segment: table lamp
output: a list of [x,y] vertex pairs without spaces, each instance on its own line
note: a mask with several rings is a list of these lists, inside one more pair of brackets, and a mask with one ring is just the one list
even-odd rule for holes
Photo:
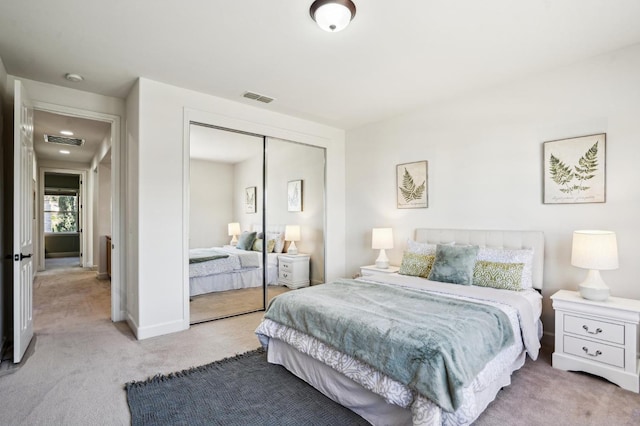
[[571,265],[589,270],[585,279],[579,286],[579,291],[582,297],[589,300],[600,301],[606,300],[609,296],[609,288],[602,279],[599,270],[612,270],[618,268],[618,253],[617,246],[616,235],[613,231],[591,230],[580,230],[573,233]]
[[285,240],[291,242],[287,251],[288,254],[294,255],[298,255],[298,250],[294,242],[300,240],[300,226],[296,225],[287,225],[285,228]]
[[236,222],[232,223],[228,223],[228,235],[233,237],[232,238],[229,245],[233,246],[236,246],[238,242],[237,238],[238,237],[236,236],[241,234],[240,224]]
[[375,264],[377,268],[383,269],[387,269],[389,266],[389,260],[386,254],[385,249],[389,249],[393,248],[393,237],[392,228],[373,228],[372,233],[372,249],[380,249],[380,252]]

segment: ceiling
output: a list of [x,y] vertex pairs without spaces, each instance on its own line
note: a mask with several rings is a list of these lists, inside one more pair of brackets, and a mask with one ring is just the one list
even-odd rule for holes
[[[339,34],[321,31],[308,15],[312,0],[191,0],[187,2],[150,0],[95,2],[83,0],[30,1],[2,0],[0,7],[0,57],[11,75],[121,98],[125,97],[138,76],[347,129],[410,111],[424,105],[475,90],[558,67],[640,42],[640,0],[455,0],[417,0],[398,2],[386,0],[354,0],[358,9],[352,24]],[[277,99],[269,105],[241,97],[248,90]],[[66,72],[80,73],[86,80],[75,84],[62,79]]]
[[[104,138],[110,134],[110,123],[55,114],[37,110],[34,113],[34,150],[39,161],[48,160],[63,161],[90,164]],[[59,131],[66,130],[73,132],[72,138],[84,139],[85,143],[80,147],[55,144],[45,142],[44,135],[63,136]],[[62,154],[59,150],[67,150],[70,154]],[[111,156],[106,156],[108,162]]]

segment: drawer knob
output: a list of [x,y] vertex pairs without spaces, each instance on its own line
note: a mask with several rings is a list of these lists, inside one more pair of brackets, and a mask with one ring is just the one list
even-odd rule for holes
[[583,325],[582,327],[587,333],[591,334],[596,335],[602,332],[602,329],[600,328],[598,328],[594,331],[589,331],[589,327],[587,325]]
[[288,277],[288,274],[287,273],[283,273],[283,277],[286,278]]
[[588,348],[586,347],[582,347],[582,350],[588,355],[594,357],[596,357],[602,354],[603,353],[599,350],[595,350],[597,351],[594,353],[589,353]]

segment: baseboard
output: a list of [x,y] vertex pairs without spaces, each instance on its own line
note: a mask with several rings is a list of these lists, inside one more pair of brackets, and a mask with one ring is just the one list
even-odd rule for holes
[[95,276],[100,280],[107,280],[111,278],[107,272],[100,272]]
[[56,252],[54,253],[47,253],[45,257],[46,258],[56,258],[75,257],[80,257],[80,253],[78,252]]
[[169,322],[161,324],[144,327],[137,327],[134,331],[138,340],[142,340],[163,335],[169,334],[186,330],[189,328],[189,320],[179,320],[177,321]]
[[549,332],[543,332],[543,335],[541,339],[541,345],[545,347],[549,347],[552,351],[555,345],[555,333]]

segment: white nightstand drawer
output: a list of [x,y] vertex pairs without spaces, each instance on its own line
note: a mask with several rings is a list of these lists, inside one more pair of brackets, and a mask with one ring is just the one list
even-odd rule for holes
[[576,316],[564,314],[564,331],[566,332],[583,336],[590,338],[623,345],[624,343],[624,325],[605,322],[597,320],[588,319]]
[[279,271],[279,279],[283,280],[284,281],[291,281],[293,278],[293,273],[289,271],[285,270],[281,268]]
[[293,269],[293,265],[288,261],[282,260],[281,258],[280,263],[280,269],[283,270],[288,271],[292,271]]
[[624,348],[619,348],[604,344],[581,339],[564,335],[564,352],[570,354],[593,361],[612,365],[620,368],[624,368]]

